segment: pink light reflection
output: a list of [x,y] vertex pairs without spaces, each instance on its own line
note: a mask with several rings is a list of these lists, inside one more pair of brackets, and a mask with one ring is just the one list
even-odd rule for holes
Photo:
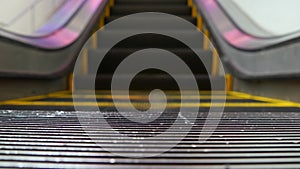
[[253,37],[242,33],[241,31],[235,28],[236,29],[233,29],[229,31],[223,33],[223,37],[229,42],[233,45],[238,46],[245,44],[246,44],[253,39]]
[[79,35],[79,33],[75,31],[73,31],[67,28],[63,28],[53,33],[56,35],[52,36],[48,36],[47,38],[41,39],[40,41],[36,42],[45,46],[49,46],[56,48],[60,48],[61,46],[65,46],[69,45],[76,40],[76,39]]
[[94,11],[96,10],[99,5],[103,0],[90,0],[86,3],[88,3],[88,6],[89,10]]
[[215,8],[216,10],[217,5],[215,1],[216,0],[197,0],[199,1],[203,1],[200,3],[205,5],[203,6],[209,11],[207,12],[211,12],[210,13],[214,11]]

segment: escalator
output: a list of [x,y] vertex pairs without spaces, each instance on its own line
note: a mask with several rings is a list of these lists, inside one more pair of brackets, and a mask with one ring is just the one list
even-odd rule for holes
[[[123,36],[147,27],[147,29],[152,30],[159,29],[152,24],[161,25],[167,23],[174,24],[174,21],[167,16],[151,14],[152,16],[130,16],[130,14],[145,12],[157,12],[175,15],[195,25],[195,28],[187,28],[181,25],[174,25],[174,27],[169,26],[164,28],[160,28],[160,31],[175,35],[179,37],[183,36],[189,39],[199,36],[199,41],[196,53],[186,45],[180,41],[171,37],[153,32],[154,31],[148,31],[134,35],[119,42],[107,53],[101,63],[100,68],[87,65],[87,72],[83,76],[75,77],[75,88],[81,89],[85,89],[86,82],[94,83],[94,79],[89,81],[90,74],[98,68],[95,90],[110,90],[112,75],[120,63],[128,56],[143,49],[161,49],[166,50],[175,54],[188,65],[193,73],[193,77],[189,76],[183,72],[178,71],[176,74],[180,78],[196,78],[199,90],[211,90],[209,77],[212,73],[213,51],[203,48],[204,39],[196,29],[197,19],[191,16],[191,7],[187,6],[186,0],[172,1],[143,1],[116,1],[114,6],[109,9],[109,16],[105,16],[105,24],[109,24],[119,18],[129,15],[132,19],[128,19],[131,24],[111,28],[106,25],[103,31],[98,34],[95,41],[93,47],[88,47],[87,52],[88,56],[87,63],[96,63],[99,56],[106,48],[103,42]],[[161,70],[149,69],[139,73],[133,80],[130,87],[134,90],[151,90],[155,89],[170,90],[179,90],[174,78]],[[221,83],[223,79],[220,77],[214,77],[212,80],[220,83],[219,91],[222,87]],[[131,74],[125,70],[121,76],[126,79],[126,74]],[[151,55],[161,55],[154,51]],[[175,21],[177,18],[173,18]]]
[[[202,37],[199,46],[195,50],[206,58],[198,58],[189,47],[167,36],[153,33],[145,33],[132,36],[121,41],[107,52],[99,67],[91,66],[106,49],[101,35],[106,31],[105,35],[113,39],[121,33],[133,31],[131,27],[125,26],[109,30],[105,27],[91,37],[91,41],[87,43],[80,55],[85,59],[82,71],[77,74],[73,74],[73,79],[69,79],[69,89],[46,94],[3,101],[0,104],[1,125],[0,130],[0,167],[9,168],[164,168],[299,168],[300,159],[299,142],[300,138],[299,123],[300,104],[283,100],[269,98],[232,91],[230,78],[226,78],[226,90],[223,83],[225,79],[219,72],[215,58],[216,52],[207,46],[206,38]],[[121,87],[113,94],[111,86],[115,70],[128,56],[143,49],[152,49],[155,48],[164,49],[175,54],[190,67],[197,84],[198,90],[187,89],[181,91],[175,79],[166,72],[156,69],[150,69],[139,72],[131,82],[129,91]],[[162,30],[187,37],[197,36],[198,30],[202,30],[209,37],[206,26],[195,12],[195,6],[186,0],[115,0],[108,1],[105,7],[101,7],[100,22],[101,27],[104,23],[109,24],[124,16],[141,12],[161,12],[175,15],[195,25],[195,29],[186,29],[179,26]],[[129,102],[137,109],[142,112],[146,112],[151,108],[151,104],[159,105],[163,102],[159,99],[149,99],[150,92],[158,88],[164,92],[167,100],[166,108],[158,118],[148,123],[142,123],[131,121],[126,118],[132,116],[129,107],[127,95],[129,93]],[[173,23],[169,18],[141,17],[133,17],[131,21],[145,24],[152,30],[151,22],[162,23]],[[180,111],[181,107],[192,111],[197,108],[196,118],[192,117],[192,113]],[[127,80],[129,72],[124,71],[120,76],[118,80]],[[191,77],[179,71],[179,78],[187,80]],[[156,112],[148,112],[146,117],[157,116]],[[119,104],[123,109],[129,111],[117,112]],[[209,110],[223,110],[224,105],[224,113],[212,112]],[[203,142],[199,141],[199,136],[206,138]],[[152,54],[161,57],[160,53],[153,52]],[[167,130],[175,126],[178,130]],[[95,110],[100,110],[100,117]],[[123,136],[118,138],[116,133]],[[90,83],[94,88],[90,90]],[[219,84],[213,87],[212,83]],[[105,126],[106,122],[111,128]],[[93,78],[93,72],[97,73]]]

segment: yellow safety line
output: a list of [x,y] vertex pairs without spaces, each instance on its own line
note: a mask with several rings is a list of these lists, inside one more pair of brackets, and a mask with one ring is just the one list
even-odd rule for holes
[[[35,101],[33,100],[38,100],[48,98],[71,98],[73,97],[70,91],[60,91],[58,92],[52,93],[44,95],[22,98],[0,102],[0,105],[24,105],[53,106],[72,106],[75,104],[81,106],[95,106],[96,104],[92,102],[81,102],[77,103],[69,102],[61,102],[55,101],[51,102]],[[257,96],[255,96],[244,93],[233,91],[223,92],[225,91],[217,91],[216,93],[224,94],[228,94],[227,99],[248,99],[266,102],[268,103],[235,103],[229,102],[225,103],[226,107],[300,107],[300,104],[288,101]],[[184,107],[193,107],[197,106],[204,107],[210,107],[211,103],[203,103],[168,103],[168,107],[180,107],[181,104]],[[188,99],[199,98],[193,91],[183,91],[180,93],[188,93],[193,95],[174,95],[172,96],[168,95],[168,98],[175,98],[173,99],[179,98]],[[141,93],[136,91],[135,93],[139,95],[131,95],[130,98],[133,99],[139,99],[144,98],[148,99],[148,95],[141,95]],[[88,95],[82,92],[78,94],[74,94],[74,97],[83,98],[93,98],[95,95]],[[102,94],[103,93],[111,91],[104,90],[95,92],[101,92],[101,94],[96,94],[97,98],[110,98],[113,96]],[[200,98],[205,99],[203,98],[209,99],[213,98],[214,99],[221,99],[225,98],[225,95],[215,96],[204,96],[200,94]],[[99,102],[98,104],[103,106],[104,105],[113,106],[111,105],[115,104],[127,107],[125,105],[121,105],[125,103]],[[223,105],[223,103],[213,103],[212,105],[219,107]],[[172,94],[179,94],[179,91],[166,91]],[[116,95],[116,98],[123,99],[127,97],[120,95]],[[200,91],[200,93],[205,93],[210,94],[212,91]],[[133,103],[133,105],[138,104],[142,104],[144,105],[149,103],[147,102],[143,103]],[[87,90],[85,91],[90,93],[92,92]]]
[[108,4],[105,9],[105,17],[109,17],[110,15],[110,6]]
[[300,103],[293,102],[284,100],[277,99],[264,97],[260,96],[256,96],[243,93],[234,91],[233,93],[232,91],[232,94],[237,96],[239,97],[248,98],[261,101],[273,103],[280,104],[287,104],[291,105],[295,107],[300,107]]
[[73,92],[74,90],[74,85],[73,87],[74,82],[74,78],[73,73],[71,73],[68,78],[68,88],[70,92]]
[[[225,91],[203,91],[187,90],[182,91],[174,90],[168,90],[163,92],[170,94],[193,94],[197,93],[204,94],[213,94],[211,93],[218,94],[226,94],[229,92]],[[89,93],[99,93],[103,94],[105,93],[109,93],[112,91],[108,90],[98,90],[94,91],[88,90],[78,90],[80,91],[75,91],[75,94],[80,93],[80,94]],[[140,90],[134,90],[129,92],[132,94],[137,93],[139,94],[148,93],[148,91]],[[113,90],[117,93],[127,93],[127,91],[121,90]]]
[[194,0],[187,0],[187,4],[190,8],[193,4],[193,2],[192,1]]
[[232,91],[233,87],[233,79],[231,75],[230,74],[226,74],[226,90],[228,91]]
[[[217,51],[214,47],[214,49],[212,49],[212,76],[216,76],[218,74],[219,66],[219,56]],[[207,43],[209,43],[208,41]]]
[[115,0],[110,0],[109,3],[110,7],[114,6],[115,2]]
[[197,17],[197,9],[195,5],[193,3],[191,7],[192,9],[192,17],[195,18]]
[[203,22],[202,15],[201,17],[198,13],[197,18],[197,26],[198,30],[200,30],[201,31],[203,26]]
[[[112,99],[112,95],[85,95],[76,94],[74,95],[48,95],[52,98],[74,98],[72,97],[79,98],[88,99],[93,98],[96,96],[96,98],[101,99],[101,98],[106,99]],[[233,99],[240,100],[243,98],[231,96],[202,96],[200,95],[201,100],[202,99]],[[181,95],[183,96],[177,95],[167,95],[167,98],[170,99],[197,99],[199,96],[195,95]],[[147,95],[130,95],[130,99],[147,99],[150,97]],[[128,96],[120,95],[114,95],[114,98],[119,99],[126,99],[127,97]]]
[[280,102],[281,104],[282,102],[289,103],[293,103],[291,102],[277,99],[269,98],[258,96],[256,96],[248,94],[235,91],[233,91],[229,93],[231,93],[231,95],[232,95],[247,99],[253,99],[262,101],[276,103]]
[[105,23],[105,15],[101,15],[99,23],[99,28],[102,29],[103,29],[103,27]]
[[50,97],[50,95],[54,95],[58,96],[61,95],[65,95],[65,94],[70,92],[68,91],[58,91],[60,92],[55,92],[50,94],[46,94],[42,95],[34,96],[27,97],[14,99],[3,101],[0,102],[0,105],[4,105],[8,103],[8,102],[21,101],[31,101],[36,100],[45,99]]
[[[194,107],[212,107],[210,106],[217,107],[223,107],[221,106],[230,107],[294,107],[294,105],[293,104],[285,103],[168,103],[167,106],[168,108],[187,107],[185,108]],[[115,105],[117,106],[124,107],[128,107],[128,103],[118,102],[96,102],[98,103],[92,102],[38,102],[34,102],[14,101],[9,101],[11,102],[6,102],[7,105],[11,105],[36,106],[74,106],[72,105],[81,106],[104,106],[111,107]],[[142,105],[144,106],[150,104],[147,102],[132,102],[132,105],[137,107]],[[153,107],[157,107],[161,105],[161,103],[153,103]]]
[[285,104],[290,105],[294,107],[300,107],[300,103],[278,99],[271,98],[259,96],[247,94],[245,93],[235,91],[234,91],[227,92],[232,96],[240,97],[240,98],[256,100],[270,103],[281,104]]

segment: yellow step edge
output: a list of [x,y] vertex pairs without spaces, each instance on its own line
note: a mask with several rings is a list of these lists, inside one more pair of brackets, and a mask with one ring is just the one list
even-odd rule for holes
[[233,79],[231,75],[230,74],[226,74],[225,76],[226,82],[226,91],[232,91],[233,87]]
[[[102,99],[100,98],[107,99],[112,99],[112,96],[110,95],[50,95],[51,98],[67,98],[65,99],[72,98],[76,98],[89,99],[93,98]],[[240,97],[228,96],[200,96],[201,99],[225,99],[223,98],[229,99],[233,99],[238,100],[242,99]],[[167,98],[170,99],[196,99],[200,97],[198,96],[194,95],[186,95],[178,96],[174,95],[172,96],[168,95]],[[149,98],[148,95],[130,95],[130,99],[147,99]],[[114,95],[114,98],[119,99],[126,99],[127,97],[128,96],[120,95]]]
[[[229,94],[226,99],[248,99],[261,101],[266,103],[236,103],[228,102],[224,104],[228,107],[286,107],[300,107],[300,104],[298,103],[277,99],[270,98],[252,95],[235,91],[231,91],[227,92],[219,91],[219,93],[224,94]],[[64,106],[73,105],[73,102],[53,102],[33,101],[36,100],[51,98],[71,98],[73,97],[70,91],[61,91],[48,94],[36,96],[22,98],[16,99],[0,102],[0,105],[39,105],[56,106],[54,105]],[[168,98],[178,99],[180,98],[185,99],[189,99],[198,98],[199,96],[195,95],[176,95],[172,96],[168,96]],[[187,107],[192,106],[209,107],[212,103],[203,103],[183,103],[182,104]],[[202,99],[206,98],[207,99],[221,99],[225,98],[225,95],[213,96],[203,96],[202,97],[200,93],[200,97]],[[93,98],[95,95],[78,94],[74,94],[74,97],[79,98]],[[144,95],[131,95],[130,98],[134,100],[135,99],[142,99],[140,98],[148,99],[148,97]],[[102,94],[96,94],[96,98],[106,98],[110,99],[113,96]],[[87,106],[96,103],[88,102],[80,102],[83,106]],[[169,103],[168,106],[175,107],[180,105],[182,103]],[[122,99],[127,98],[123,95],[116,95],[116,98]],[[214,106],[219,106],[223,103],[213,103]],[[174,94],[180,93],[177,91],[170,92]],[[108,102],[100,102],[104,104],[108,105]],[[190,91],[190,94],[195,94],[195,92]],[[210,94],[210,91],[205,92]],[[138,91],[137,94],[141,94]],[[109,102],[112,104],[114,103]],[[105,91],[108,92],[110,91]],[[204,92],[199,92],[202,93]]]
[[[170,94],[176,94],[180,93],[185,94],[194,94],[198,92],[201,94],[212,94],[210,93],[219,94],[224,94],[228,92],[226,91],[205,91],[199,90],[201,91],[197,90],[196,91],[194,90],[186,90],[182,91],[174,90],[165,90],[167,91],[163,91]],[[112,91],[108,90],[97,90],[93,91],[89,90],[78,90],[73,92],[78,93],[109,93]],[[148,93],[148,91],[142,90],[132,90],[131,93]],[[117,94],[117,92],[122,93],[127,93],[127,91],[123,90],[114,90]]]
[[48,94],[40,95],[36,96],[32,96],[19,98],[9,100],[3,101],[0,102],[0,105],[4,105],[9,102],[18,101],[28,101],[37,100],[49,98],[49,96],[53,94],[54,95],[66,95],[64,94],[69,93],[69,91],[65,90],[67,91],[61,91]]
[[[186,108],[201,107],[224,107],[222,106],[229,107],[280,107],[291,107],[295,106],[293,104],[283,103],[168,103],[166,107],[169,108],[175,108],[182,107]],[[119,106],[122,107],[128,107],[128,104],[123,102],[71,102],[41,102],[37,101],[37,102],[16,101],[15,101],[10,101],[5,103],[8,105],[23,106],[75,106],[73,105],[80,106],[85,106],[89,107],[91,106],[96,107],[94,106],[107,107]],[[140,107],[142,108],[146,106],[150,106],[148,102],[132,102],[131,104],[136,107]],[[157,107],[161,106],[161,103],[153,103],[152,106]]]
[[293,102],[284,100],[271,98],[260,96],[252,95],[248,94],[235,91],[232,91],[231,94],[242,98],[249,99],[257,100],[267,102],[279,104],[288,104],[296,107],[300,107],[300,103]]
[[193,4],[193,0],[187,0],[187,4],[190,8]]
[[115,2],[115,0],[110,0],[109,3],[110,8],[111,7],[114,6]]

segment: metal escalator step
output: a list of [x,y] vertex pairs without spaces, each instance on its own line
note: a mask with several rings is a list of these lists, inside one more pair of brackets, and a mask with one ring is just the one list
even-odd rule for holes
[[[170,26],[174,23],[174,18],[173,20],[169,18],[159,17],[161,18],[152,18],[154,17],[145,18],[131,17],[131,20],[129,20],[133,23],[129,25],[134,25],[127,28],[128,27],[123,26],[120,28],[118,29],[139,29],[139,25],[135,24],[138,23],[143,24],[143,28],[145,27],[144,25],[148,25],[147,26],[150,30],[152,26],[153,28],[153,23],[159,24],[161,25],[165,25],[166,23],[170,23],[168,24],[169,26],[165,28],[168,29],[186,29],[186,27],[182,27],[182,25],[177,25],[173,27]],[[196,19],[190,16],[186,16],[183,15],[179,16],[178,16],[190,22],[195,25],[196,23]],[[108,23],[113,21],[123,16],[118,16],[114,15],[110,17],[105,19],[105,22]],[[164,23],[165,24],[160,24],[160,23]]]
[[126,4],[126,5],[131,4],[129,5],[144,4],[146,5],[151,4],[149,5],[158,4],[176,4],[185,5],[187,4],[187,0],[115,0],[115,4],[117,5],[121,5]]
[[[123,75],[114,75],[114,80],[119,81],[132,80],[130,86],[130,90],[152,90],[156,89],[167,90],[178,90],[178,85],[175,80],[171,76],[167,74],[157,73],[152,73],[150,76],[147,72],[144,74],[139,74],[132,79],[132,77],[125,74]],[[111,86],[112,74],[98,74],[95,80],[96,81],[92,80],[92,76],[87,75],[83,76],[75,76],[74,81],[75,79],[75,89],[86,90],[91,85],[89,84],[95,83],[95,90],[110,90]],[[182,75],[176,75],[177,80],[188,80],[195,79],[197,82],[199,90],[211,90],[211,86],[210,83],[211,81],[216,84],[220,84],[219,89],[223,88],[222,84],[223,78],[221,77],[216,77],[209,79],[209,77],[201,74],[197,74],[192,76]],[[191,90],[194,88],[191,86],[187,86],[186,84],[185,89]],[[118,90],[127,90],[123,86],[119,86]]]
[[[212,57],[213,59],[211,51],[206,51],[202,49],[197,49],[199,56],[196,54],[191,50],[183,48],[184,49],[169,49],[168,51],[173,53],[179,58],[184,61],[194,74],[200,74],[207,75],[207,73],[211,74]],[[106,51],[99,49],[89,49],[88,52],[88,63],[95,63],[99,62],[97,61],[99,56],[105,55],[105,57],[102,61],[101,66],[101,73],[106,74],[112,74],[121,62],[127,57],[137,51],[139,50],[137,49],[125,49],[115,48],[111,50],[106,54]],[[97,72],[98,68],[98,67],[93,66],[93,64],[89,64],[88,66],[89,70],[88,72]],[[153,55],[161,55],[161,57],[165,57],[159,53],[161,52],[157,52],[153,51]],[[205,68],[203,65],[204,63],[206,66]],[[180,70],[179,69],[178,74],[180,74]],[[126,72],[122,73],[126,74]],[[156,73],[152,73],[152,75],[154,74]]]
[[136,5],[132,6],[128,5],[124,5],[120,6],[115,6],[111,8],[111,15],[127,15],[142,12],[159,12],[171,14],[176,15],[189,15],[191,14],[191,10],[190,8],[186,6],[176,5],[164,5],[166,6],[158,5],[146,5],[148,6],[142,5]]
[[[87,134],[83,129],[86,125],[80,124],[75,112],[39,111],[8,111],[0,110],[0,116],[2,121],[0,131],[0,167],[5,168],[73,168],[80,168],[84,169],[95,168],[204,168],[210,169],[215,168],[253,168],[257,169],[272,168],[299,168],[300,162],[300,154],[299,143],[300,135],[299,124],[300,120],[299,112],[271,113],[261,112],[225,113],[217,128],[210,138],[209,137],[205,143],[201,144],[197,141],[207,115],[201,114],[198,121],[194,125],[192,129],[180,143],[165,153],[152,158],[128,158],[120,157],[104,150],[91,140]],[[135,133],[136,141],[134,142],[126,140],[111,139],[111,135],[107,134],[101,134],[101,143],[112,148],[120,154],[135,154],[133,153],[147,154],[160,151],[160,149],[165,148],[171,141],[185,133],[179,131],[167,133],[165,137],[161,139],[153,138],[153,141],[145,141],[139,136],[150,134],[159,134],[160,129],[166,128],[174,118],[173,116],[148,125],[138,125],[124,122],[122,118],[116,114],[110,113],[108,119],[115,130],[124,133]],[[97,130],[91,130],[95,133],[107,133],[107,129],[99,127]],[[137,141],[147,146],[147,148],[142,148],[136,143]],[[183,126],[186,124],[177,124]],[[100,117],[92,117],[96,119]]]
[[[164,35],[152,33],[137,34],[137,36],[134,30],[132,32],[127,30],[122,31],[112,30],[113,31],[109,30],[110,31],[98,32],[98,48],[104,48],[108,47],[109,42],[117,40],[117,42],[118,42],[120,38],[118,37],[121,37],[129,35],[130,37],[123,40],[116,46],[119,48],[127,48],[125,49],[132,48],[163,48],[168,49],[173,48],[186,48],[186,45],[185,45],[177,39]],[[203,37],[200,33],[195,30],[191,31],[170,30],[168,31],[166,30],[168,35],[175,36],[183,37],[187,39],[196,41],[193,47],[196,48],[201,48],[203,45]]]
[[[226,97],[226,102],[224,112],[236,112],[235,116],[241,118],[244,116],[244,112],[248,112],[249,118],[251,114],[250,112],[267,112],[264,119],[256,119],[256,122],[264,122],[267,117],[275,120],[278,118],[271,112],[275,112],[285,114],[282,112],[300,112],[300,104],[298,108],[296,103],[259,97],[237,92],[229,92],[215,91],[213,95],[210,91],[200,91],[200,102],[195,99],[195,93],[198,91],[182,91],[164,90],[169,103],[173,104],[168,105],[166,111],[173,112],[180,107],[179,98],[185,103],[188,103],[187,108],[199,107],[199,112],[208,112],[211,106],[209,100],[213,97],[217,97],[216,103],[220,103],[225,101],[225,95]],[[82,85],[84,86],[95,82],[91,80],[91,76],[80,76],[76,75],[74,81],[76,82],[74,87],[75,90],[73,94],[69,91],[62,91],[40,96],[25,98],[2,102],[0,102],[0,108],[3,110],[8,110],[7,113],[11,110],[46,110],[69,111],[74,111],[72,99],[73,97],[79,99],[74,102],[86,108],[97,106],[88,99],[93,98],[93,94],[97,95],[98,105],[107,112],[115,112],[116,110],[111,99],[111,90],[105,90],[96,91],[86,90],[80,90],[76,85]],[[130,90],[130,99],[133,104],[143,109],[147,108],[149,93],[150,90]],[[118,90],[117,98],[117,102],[122,103],[126,98],[126,90]],[[216,83],[222,84],[222,77],[215,77],[212,79]],[[219,104],[214,104],[213,107],[222,106]],[[256,118],[255,113],[253,113],[253,118]],[[281,120],[288,122],[286,118]],[[127,78],[125,76],[117,78]],[[78,84],[77,80],[82,80]]]

